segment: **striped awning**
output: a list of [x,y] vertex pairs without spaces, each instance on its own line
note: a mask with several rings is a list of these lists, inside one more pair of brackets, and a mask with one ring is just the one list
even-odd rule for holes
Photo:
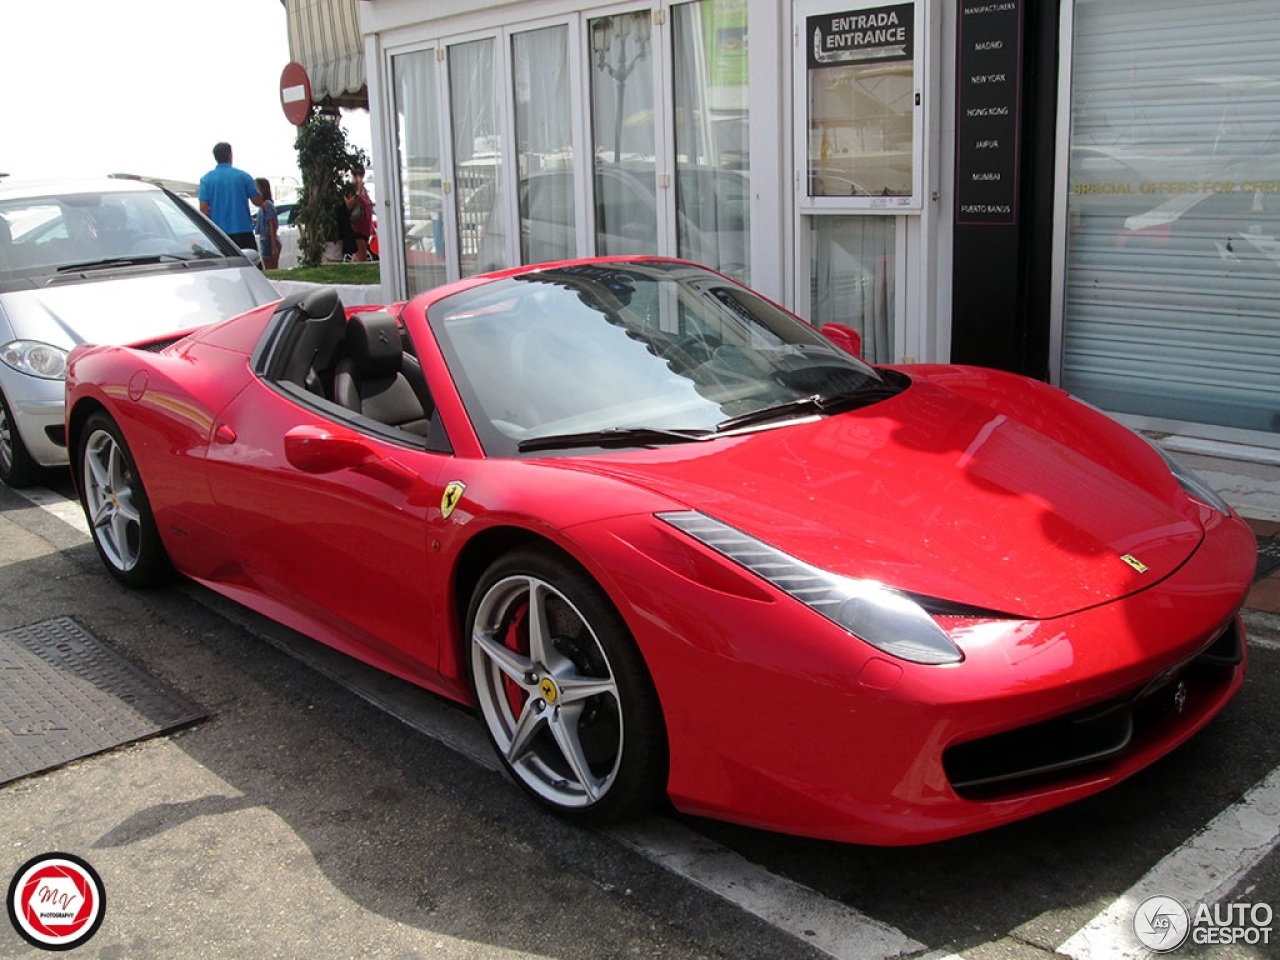
[[290,57],[305,67],[311,84],[313,102],[320,103],[327,101],[342,106],[367,106],[366,74],[357,0],[285,0]]

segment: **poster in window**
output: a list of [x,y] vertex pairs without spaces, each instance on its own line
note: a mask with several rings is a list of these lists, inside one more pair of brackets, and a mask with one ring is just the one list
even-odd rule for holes
[[844,209],[894,209],[918,207],[917,189],[920,145],[916,75],[916,11],[914,2],[810,13],[804,17],[806,154],[806,198],[811,206]]

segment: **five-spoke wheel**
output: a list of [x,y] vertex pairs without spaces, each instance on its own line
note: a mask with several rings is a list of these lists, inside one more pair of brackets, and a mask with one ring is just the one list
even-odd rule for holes
[[118,426],[106,413],[95,413],[87,422],[82,434],[77,459],[82,503],[96,547],[108,570],[120,581],[132,587],[150,586],[163,581],[169,570],[168,560],[160,541],[141,480]]
[[662,788],[665,775],[665,739],[657,699],[644,663],[620,617],[596,584],[574,565],[548,551],[524,551],[507,556],[489,568],[475,592],[468,620],[471,677],[478,705],[497,752],[516,780],[539,800],[561,813],[593,820],[612,819],[636,813],[651,805]]

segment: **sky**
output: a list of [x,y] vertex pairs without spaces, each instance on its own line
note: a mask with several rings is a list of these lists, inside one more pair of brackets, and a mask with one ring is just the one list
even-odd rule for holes
[[[0,84],[6,95],[0,103],[0,172],[16,177],[57,177],[125,173],[195,182],[213,166],[212,146],[223,139],[233,145],[235,166],[271,180],[278,201],[298,184],[294,128],[285,118],[279,100],[279,76],[289,59],[285,12],[280,0],[0,0],[4,5]],[[343,125],[352,144],[370,152],[367,112],[344,113]]]

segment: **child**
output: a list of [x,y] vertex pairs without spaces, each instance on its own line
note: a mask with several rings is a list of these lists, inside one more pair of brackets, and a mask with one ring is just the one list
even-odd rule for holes
[[254,231],[258,238],[258,246],[264,270],[273,270],[278,268],[280,245],[278,234],[278,218],[272,195],[271,188],[268,179],[258,177],[255,182],[262,196],[262,204],[255,214]]

